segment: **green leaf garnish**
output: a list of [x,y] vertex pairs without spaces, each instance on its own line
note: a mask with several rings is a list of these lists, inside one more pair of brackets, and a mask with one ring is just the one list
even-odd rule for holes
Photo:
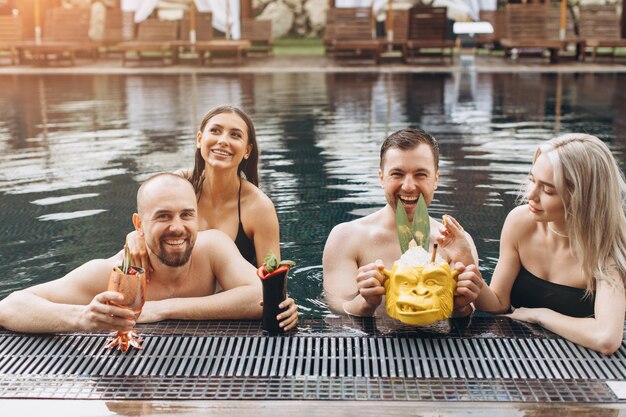
[[397,200],[396,213],[396,226],[401,249],[401,253],[405,253],[409,248],[409,244],[413,239],[417,245],[422,246],[427,252],[429,249],[430,225],[430,220],[427,207],[423,195],[419,195],[412,223],[409,221],[408,216],[404,207],[399,199]]
[[272,272],[278,267],[278,263],[277,259],[271,250],[265,257],[263,265],[267,273],[271,273]]
[[398,200],[396,208],[396,225],[401,251],[401,253],[405,253],[409,247],[409,243],[413,237],[410,223],[406,212],[399,198]]
[[288,265],[286,266],[293,267],[295,264],[295,262],[290,260],[284,260],[279,263],[272,251],[270,251],[266,256],[264,260],[263,266],[268,274],[273,272],[281,266]]
[[427,207],[423,195],[420,194],[413,217],[412,228],[412,236],[416,243],[422,246],[427,252],[429,249],[430,225],[430,220]]

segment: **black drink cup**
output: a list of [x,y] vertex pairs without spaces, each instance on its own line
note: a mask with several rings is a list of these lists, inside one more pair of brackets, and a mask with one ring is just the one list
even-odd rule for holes
[[286,310],[279,308],[279,304],[286,299],[286,286],[288,269],[266,278],[261,279],[263,287],[263,304],[262,327],[264,330],[271,334],[279,334],[282,330],[279,326],[277,315]]

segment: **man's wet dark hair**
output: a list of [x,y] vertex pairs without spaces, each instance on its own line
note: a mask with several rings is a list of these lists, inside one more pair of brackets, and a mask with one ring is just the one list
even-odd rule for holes
[[426,144],[431,148],[434,158],[436,171],[438,170],[439,160],[439,146],[437,141],[434,137],[422,130],[417,128],[407,128],[395,132],[386,138],[381,146],[380,155],[380,166],[382,170],[385,155],[388,149],[393,148],[398,148],[402,150],[409,150],[413,149],[421,144]]

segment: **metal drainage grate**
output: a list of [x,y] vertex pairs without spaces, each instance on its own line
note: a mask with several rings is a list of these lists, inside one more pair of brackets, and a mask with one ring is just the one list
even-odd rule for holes
[[146,336],[142,352],[134,350],[124,354],[104,348],[106,338],[80,335],[26,337],[15,335],[0,339],[0,374],[19,375],[37,375],[148,376],[297,376],[446,378],[581,379],[626,379],[626,347],[609,358],[560,339],[430,339],[349,337],[204,337]]
[[[169,322],[156,326],[141,326],[139,332],[144,335],[144,350],[122,353],[105,349],[106,335],[97,334],[43,335],[22,335],[0,330],[0,398],[179,399],[284,399],[508,401],[531,402],[621,402],[607,385],[608,380],[626,381],[626,343],[609,358],[561,339],[535,326],[522,326],[507,319],[474,317],[470,320],[453,320],[441,327],[413,329],[399,328],[383,320],[304,320],[297,336],[264,337],[257,322]],[[359,335],[345,334],[345,322]]]

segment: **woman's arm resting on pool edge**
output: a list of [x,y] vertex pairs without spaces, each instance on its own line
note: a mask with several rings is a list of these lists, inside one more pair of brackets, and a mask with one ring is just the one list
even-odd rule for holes
[[593,318],[577,318],[563,315],[552,310],[543,308],[519,308],[507,316],[514,319],[537,324],[573,342],[594,350],[606,355],[610,355],[619,349],[622,343],[624,322],[624,312],[625,306],[624,287],[619,279],[619,285],[615,286],[603,281],[597,283],[596,295]]

